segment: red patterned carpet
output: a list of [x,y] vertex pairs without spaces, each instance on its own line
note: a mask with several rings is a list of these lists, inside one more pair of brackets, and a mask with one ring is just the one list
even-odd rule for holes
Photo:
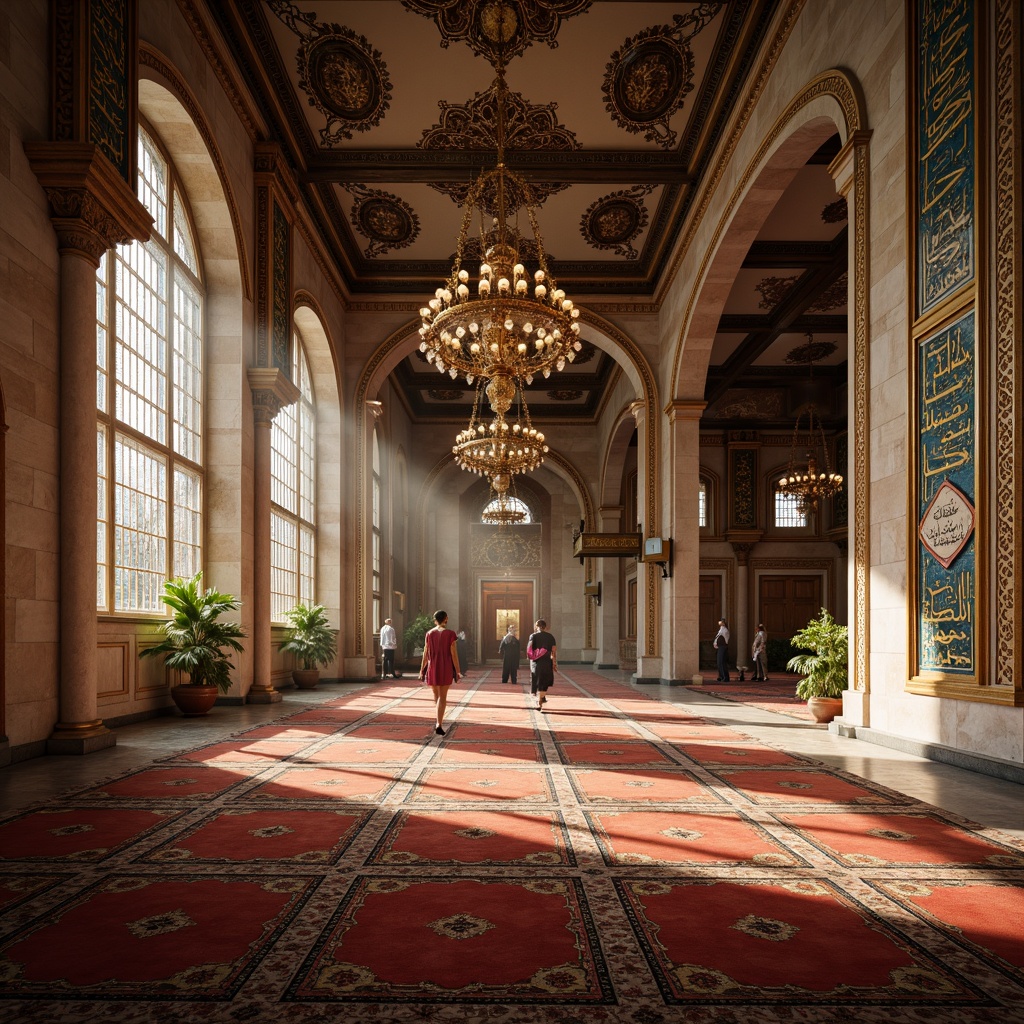
[[390,684],[360,690],[0,820],[0,1019],[11,1024],[141,1024],[145,1022],[467,1022],[483,1024],[840,1024],[982,1024],[1024,1021],[1024,844],[859,778],[753,740],[750,736],[580,669],[561,675],[543,715],[519,688],[502,687],[496,674],[474,673],[454,695],[447,737],[433,735],[429,696],[419,687]]

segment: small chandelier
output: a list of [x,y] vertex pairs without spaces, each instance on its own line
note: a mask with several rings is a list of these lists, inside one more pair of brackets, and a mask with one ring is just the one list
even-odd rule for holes
[[[528,182],[505,165],[504,143],[505,81],[501,64],[493,87],[497,98],[497,167],[481,173],[466,196],[463,219],[450,275],[421,310],[420,350],[437,369],[455,379],[461,375],[469,384],[478,378],[509,377],[530,384],[538,374],[546,378],[572,361],[581,349],[579,311],[551,275],[536,219],[534,194]],[[508,206],[525,208],[534,239],[522,236],[517,226],[508,222]],[[470,258],[467,249],[484,253],[476,274],[462,264]],[[481,220],[479,243],[468,244],[475,213]],[[526,260],[538,264],[531,274],[526,268]],[[487,215],[492,218],[488,227],[483,226]]]
[[482,514],[482,519],[489,524],[501,527],[521,524],[526,519],[527,513],[521,508],[515,494],[514,477],[502,474],[497,474],[490,480],[492,496]]
[[[810,402],[807,411],[808,421],[804,445],[800,441],[800,429],[804,412],[799,414],[795,423],[789,463],[785,474],[777,485],[778,492],[795,496],[799,510],[804,516],[816,511],[820,502],[835,496],[843,487],[843,476],[831,470],[828,447],[820,419],[816,421],[814,403]],[[807,343],[791,351],[786,358],[787,363],[808,363],[812,383],[814,361],[834,351],[836,346],[831,342],[815,342],[809,332]],[[823,453],[824,472],[819,466],[816,453],[819,447]],[[798,461],[797,452],[800,447],[807,448],[803,462]]]
[[[508,491],[508,483],[514,476],[535,470],[541,465],[548,450],[544,433],[533,427],[520,385],[514,384],[506,375],[493,379],[485,390],[478,387],[469,426],[457,435],[452,450],[457,465],[464,470],[486,476],[491,482],[492,488],[502,494]],[[487,394],[495,415],[489,424],[480,415],[483,394]],[[512,399],[518,393],[518,415],[510,424],[505,415],[511,407]]]

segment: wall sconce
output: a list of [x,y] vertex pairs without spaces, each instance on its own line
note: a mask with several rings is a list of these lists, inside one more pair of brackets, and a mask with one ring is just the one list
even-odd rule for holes
[[584,596],[595,598],[598,606],[601,607],[601,581],[595,583],[587,580],[584,585]]
[[666,538],[652,537],[644,540],[643,559],[645,563],[652,562],[662,567],[662,578],[669,578],[671,574],[672,540]]

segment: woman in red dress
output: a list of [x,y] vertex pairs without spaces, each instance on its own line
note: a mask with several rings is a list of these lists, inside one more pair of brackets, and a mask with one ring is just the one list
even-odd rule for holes
[[446,734],[442,726],[449,686],[460,678],[461,672],[456,645],[458,636],[446,626],[448,617],[445,611],[437,610],[433,617],[436,626],[425,634],[423,655],[420,668],[420,679],[426,681],[430,686],[435,701],[436,713],[436,724],[435,733],[442,736]]

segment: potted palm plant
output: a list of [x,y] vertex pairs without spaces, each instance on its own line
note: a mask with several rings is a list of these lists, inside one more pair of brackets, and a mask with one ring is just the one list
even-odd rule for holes
[[791,638],[792,647],[804,649],[804,653],[797,654],[788,661],[788,669],[803,675],[796,688],[796,696],[807,700],[809,709],[817,722],[830,722],[842,711],[842,693],[847,688],[848,674],[848,626],[838,624],[830,613],[823,607],[818,617],[811,620]]
[[319,604],[309,605],[300,602],[284,613],[290,624],[285,639],[278,645],[281,651],[294,654],[302,664],[302,668],[293,669],[292,675],[296,686],[301,689],[313,689],[319,681],[319,667],[331,663],[337,656],[336,632],[330,625],[325,607]]
[[241,641],[247,635],[238,622],[220,620],[224,613],[237,610],[242,603],[232,596],[221,593],[214,588],[201,589],[202,572],[188,579],[176,578],[165,582],[161,600],[172,610],[172,615],[160,628],[165,637],[159,644],[140,650],[140,657],[164,655],[166,667],[182,671],[188,680],[171,688],[172,699],[186,717],[206,714],[213,706],[219,693],[226,693],[231,687],[230,671],[233,667],[228,651],[243,652]]

